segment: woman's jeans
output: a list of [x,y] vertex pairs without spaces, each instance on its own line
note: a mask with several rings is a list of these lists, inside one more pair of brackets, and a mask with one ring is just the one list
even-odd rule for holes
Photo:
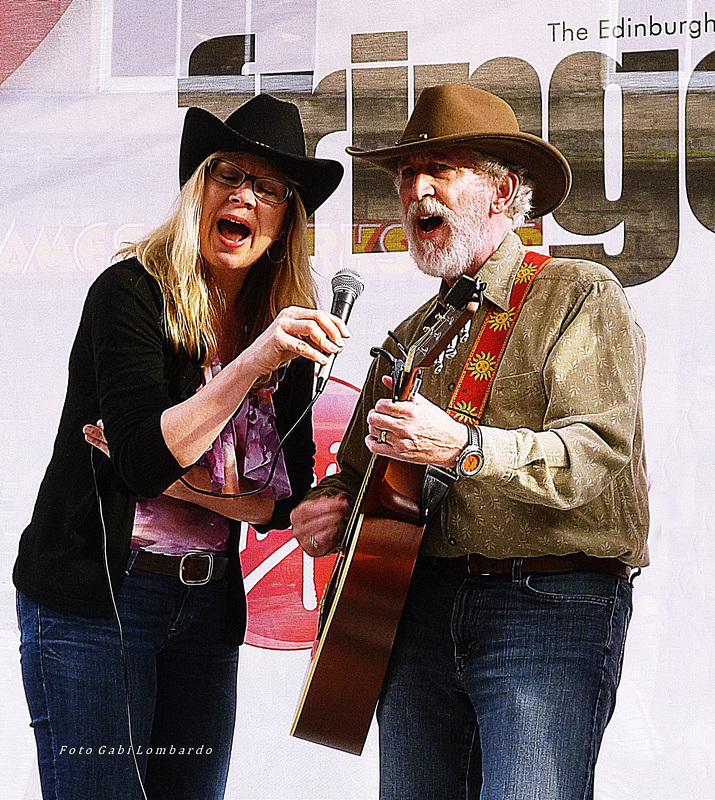
[[587,800],[593,797],[593,773],[602,735],[613,711],[631,605],[631,584],[621,577],[591,572],[503,577],[460,575],[436,560],[424,559],[417,566],[398,632],[379,707],[382,800]]
[[127,702],[117,621],[61,613],[18,594],[18,617],[22,635],[21,656],[23,680],[36,739],[44,800],[133,800],[142,796],[132,756],[132,742],[149,800],[213,800],[224,796],[235,721],[238,648],[225,642],[226,580],[214,581],[202,586],[186,587],[177,579],[134,569],[127,575],[117,601],[125,643],[133,740],[128,735]]

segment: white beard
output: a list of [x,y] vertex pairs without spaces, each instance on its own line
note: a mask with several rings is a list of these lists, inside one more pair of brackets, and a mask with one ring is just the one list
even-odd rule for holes
[[[451,281],[468,272],[473,266],[476,256],[484,251],[488,241],[488,222],[483,206],[484,201],[481,192],[472,196],[458,214],[431,196],[418,201],[412,201],[404,217],[403,225],[408,241],[410,252],[418,267],[425,274]],[[447,228],[448,236],[446,243],[420,239],[415,232],[416,219],[426,214],[442,216],[444,220],[443,225]]]

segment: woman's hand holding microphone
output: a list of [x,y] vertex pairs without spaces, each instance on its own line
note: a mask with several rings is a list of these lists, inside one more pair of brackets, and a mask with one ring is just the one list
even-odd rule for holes
[[271,372],[283,364],[297,357],[305,357],[321,365],[326,364],[330,356],[341,351],[344,343],[343,338],[348,338],[350,334],[345,323],[337,317],[320,310],[293,306],[282,310],[267,329],[244,351],[237,358],[257,377]]

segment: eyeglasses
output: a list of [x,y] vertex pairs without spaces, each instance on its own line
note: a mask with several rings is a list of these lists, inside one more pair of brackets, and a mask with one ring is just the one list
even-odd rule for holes
[[231,162],[213,158],[208,164],[208,175],[217,182],[235,188],[240,188],[246,180],[250,181],[253,193],[260,199],[268,203],[278,205],[283,203],[292,195],[292,189],[283,183],[274,179],[252,175]]

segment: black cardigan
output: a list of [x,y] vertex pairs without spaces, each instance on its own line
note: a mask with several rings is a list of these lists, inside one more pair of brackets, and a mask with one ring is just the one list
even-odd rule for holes
[[[163,299],[159,285],[134,258],[109,267],[90,287],[70,356],[68,387],[52,457],[40,488],[30,524],[23,533],[13,574],[15,586],[35,602],[85,616],[110,616],[112,610],[102,558],[102,530],[92,468],[94,463],[106,528],[110,572],[115,593],[119,591],[128,557],[136,497],[157,497],[185,472],[166,446],[159,427],[162,411],[190,397],[201,384],[201,363],[177,352],[165,335]],[[283,449],[293,495],[277,502],[270,523],[259,530],[288,528],[290,511],[305,496],[312,482],[315,447],[312,436],[312,422],[309,413]],[[303,358],[291,362],[274,395],[277,427],[281,438],[311,401],[313,387],[313,364]],[[232,639],[241,640],[245,627],[245,601],[238,557],[238,523],[231,523],[230,549],[234,569],[229,569]],[[84,441],[82,426],[102,418],[111,454],[111,462]]]

